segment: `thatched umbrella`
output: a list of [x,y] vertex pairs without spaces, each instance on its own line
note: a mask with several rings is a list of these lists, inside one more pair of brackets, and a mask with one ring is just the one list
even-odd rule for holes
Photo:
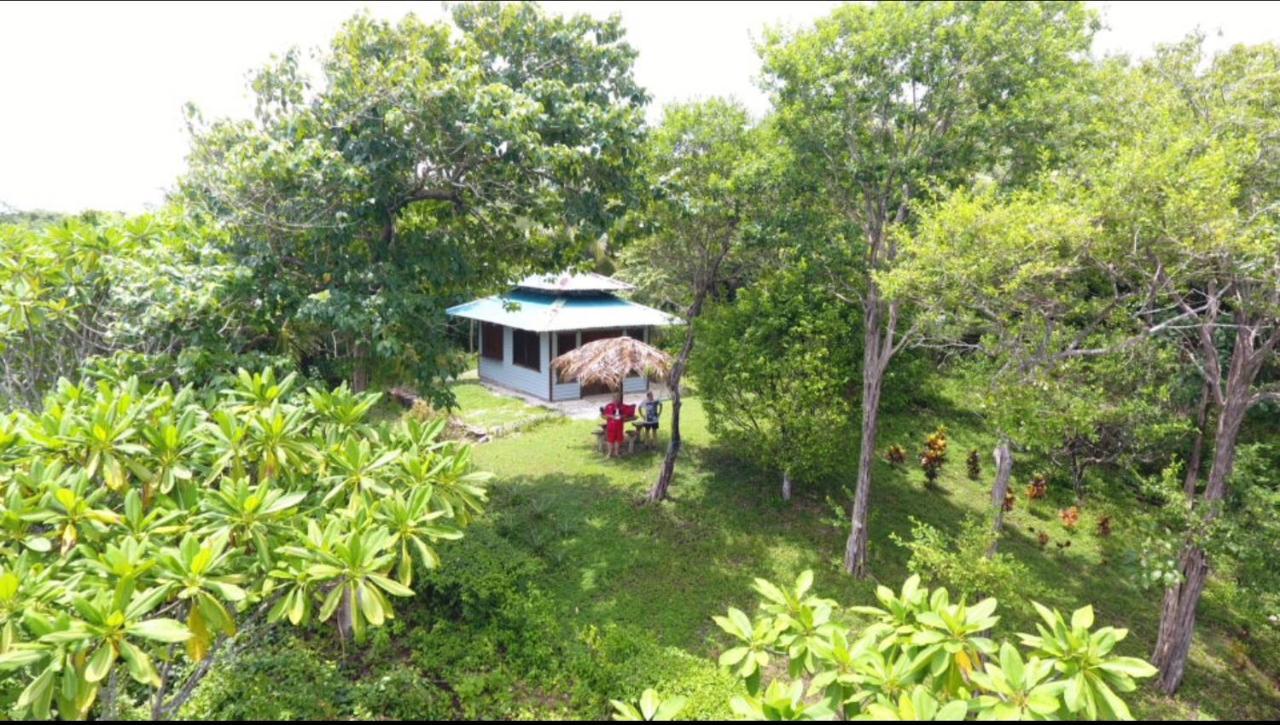
[[673,360],[670,355],[639,340],[624,336],[596,340],[559,356],[552,361],[553,368],[564,380],[575,380],[583,385],[602,384],[612,390],[621,390],[624,378],[641,374],[651,379],[665,379],[670,372]]

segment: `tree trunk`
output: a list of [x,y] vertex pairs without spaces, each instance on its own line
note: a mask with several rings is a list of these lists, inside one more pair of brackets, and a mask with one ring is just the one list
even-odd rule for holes
[[1157,643],[1151,661],[1160,670],[1156,686],[1166,694],[1172,695],[1178,688],[1182,680],[1194,630],[1197,605],[1207,579],[1208,565],[1204,550],[1193,544],[1188,544],[1181,555],[1180,568],[1183,580],[1180,584],[1167,590],[1164,596]]
[[680,413],[682,404],[680,384],[694,345],[694,322],[704,302],[707,290],[703,289],[698,291],[687,315],[685,341],[680,353],[673,365],[669,377],[672,400],[672,425],[668,448],[658,480],[647,496],[648,502],[657,502],[666,499],[673,479],[676,460],[682,444],[680,429]]
[[792,496],[792,483],[791,478],[788,472],[784,470],[782,476],[782,497],[784,501],[790,501]]
[[883,342],[880,327],[881,310],[878,289],[871,283],[864,306],[864,347],[861,430],[858,473],[851,518],[851,530],[846,545],[844,560],[844,570],[860,579],[869,576],[868,559],[868,518],[872,468],[874,464],[878,425],[878,409],[882,386],[885,360],[881,350]]
[[1075,444],[1072,444],[1070,451],[1070,461],[1073,483],[1073,490],[1075,494],[1077,505],[1083,505],[1085,497],[1084,483],[1085,469],[1085,465]]
[[1007,437],[1002,436],[993,453],[996,467],[996,476],[992,491],[992,503],[995,512],[993,530],[996,535],[986,553],[987,558],[991,558],[997,553],[999,538],[1003,528],[1004,502],[1010,487],[1013,458],[1010,443]]
[[[1194,540],[1187,540],[1180,558],[1181,583],[1167,590],[1164,599],[1157,643],[1151,661],[1160,671],[1156,686],[1164,693],[1172,695],[1180,686],[1193,636],[1197,606],[1206,582],[1210,567],[1205,551]],[[1216,513],[1212,504],[1223,499],[1234,465],[1237,440],[1249,406],[1252,384],[1256,371],[1238,338],[1214,439],[1213,458],[1205,491],[1200,503],[1195,508],[1203,509],[1206,520],[1212,520]]]
[[351,591],[343,584],[338,584],[344,587],[339,606],[337,616],[337,629],[340,640],[345,648],[345,643],[352,638],[352,624],[355,614],[354,608],[357,604],[352,600]]
[[353,347],[351,383],[352,392],[359,393],[363,392],[368,388],[370,375],[370,365],[368,345],[366,341],[362,340],[355,343]]
[[1196,423],[1196,434],[1187,465],[1184,483],[1184,493],[1189,499],[1194,497],[1199,478],[1203,452],[1203,446],[1210,407],[1212,400],[1210,383],[1205,381],[1202,391],[1202,397],[1199,405]]

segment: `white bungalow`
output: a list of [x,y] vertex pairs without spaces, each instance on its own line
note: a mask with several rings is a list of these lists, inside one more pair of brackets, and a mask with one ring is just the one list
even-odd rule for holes
[[[509,293],[480,299],[450,308],[446,312],[451,316],[479,322],[479,378],[549,401],[571,400],[608,391],[559,380],[550,365],[551,359],[593,340],[626,335],[649,343],[653,327],[682,324],[681,320],[656,309],[622,299],[617,293],[633,290],[632,285],[598,274],[533,275],[522,280]],[[648,390],[648,379],[638,376],[624,380],[624,392],[632,393]]]

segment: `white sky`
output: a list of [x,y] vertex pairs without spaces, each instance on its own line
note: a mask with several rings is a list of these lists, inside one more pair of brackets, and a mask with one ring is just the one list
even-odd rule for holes
[[[343,20],[365,6],[378,17],[396,18],[412,10],[429,19],[446,15],[440,2],[21,3],[0,3],[0,207],[76,211],[88,208],[138,211],[157,204],[183,169],[187,142],[180,109],[187,100],[198,104],[207,119],[250,113],[246,73],[291,46],[310,48],[325,44]],[[554,12],[622,13],[630,42],[640,51],[634,74],[654,98],[651,117],[667,102],[714,95],[735,95],[758,114],[767,110],[767,98],[753,85],[760,66],[751,42],[766,24],[802,25],[829,11],[836,2],[545,2]],[[1155,43],[1177,40],[1197,26],[1209,32],[1211,49],[1241,42],[1280,41],[1280,2],[1100,2],[1108,27],[1096,44],[1101,52],[1148,53]]]

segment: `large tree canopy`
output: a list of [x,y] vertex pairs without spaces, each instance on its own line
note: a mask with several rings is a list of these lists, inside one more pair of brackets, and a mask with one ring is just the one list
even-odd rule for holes
[[1203,534],[1215,528],[1231,492],[1238,445],[1249,410],[1280,400],[1280,215],[1276,108],[1280,106],[1280,53],[1275,46],[1240,47],[1208,60],[1194,39],[1162,50],[1154,60],[1115,78],[1113,96],[1117,109],[1110,144],[1092,148],[1062,174],[1047,177],[1038,191],[1008,199],[970,201],[961,192],[930,212],[894,282],[909,286],[932,278],[932,295],[949,297],[953,309],[967,304],[989,312],[1004,345],[1022,350],[1021,359],[1040,366],[1126,352],[1151,342],[1172,347],[1203,384],[1205,406],[1198,422],[1212,446],[1202,491],[1197,450],[1185,484],[1197,524],[1185,531],[1176,580],[1165,596],[1160,632],[1153,659],[1161,671],[1159,686],[1169,694],[1178,688],[1189,652],[1197,608],[1212,564]]
[[860,303],[864,318],[861,452],[845,566],[850,573],[867,576],[867,514],[882,385],[889,361],[912,336],[903,329],[901,304],[883,299],[874,275],[894,265],[898,247],[889,232],[893,226],[908,223],[911,203],[939,184],[965,183],[978,172],[1009,182],[1026,177],[1046,161],[1069,155],[1072,140],[1084,131],[1071,112],[1081,96],[1070,91],[1079,87],[1094,20],[1081,3],[1038,3],[896,3],[843,5],[811,29],[792,35],[773,33],[762,46],[766,83],[774,95],[779,127],[803,164],[818,176],[833,213],[843,224],[843,232],[832,242],[840,259],[856,258],[864,274],[834,280],[832,293]]
[[452,23],[426,23],[411,15],[394,25],[359,15],[346,23],[320,58],[324,78],[316,84],[302,74],[296,50],[278,59],[252,78],[257,107],[254,119],[204,124],[193,114],[194,141],[183,189],[198,208],[226,226],[234,254],[253,274],[246,289],[276,343],[332,377],[347,376],[360,389],[379,371],[425,382],[456,368],[447,354],[442,308],[479,289],[500,285],[525,269],[549,269],[573,264],[622,210],[647,97],[630,76],[635,52],[624,42],[620,21],[549,15],[535,5],[486,3],[455,6]]
[[653,132],[645,152],[644,173],[654,186],[647,201],[638,214],[640,237],[625,253],[626,276],[637,281],[641,290],[678,309],[686,321],[684,342],[667,379],[672,397],[671,437],[662,471],[648,498],[653,502],[666,498],[680,447],[681,380],[695,345],[695,323],[708,300],[729,273],[743,245],[744,229],[749,223],[753,184],[759,183],[760,135],[752,126],[748,112],[737,102],[719,99],[667,107],[661,125]]

